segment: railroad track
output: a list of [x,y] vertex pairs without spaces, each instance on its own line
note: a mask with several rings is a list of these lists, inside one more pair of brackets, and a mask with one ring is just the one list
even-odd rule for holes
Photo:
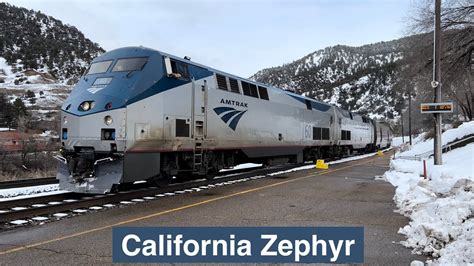
[[[151,200],[161,197],[192,192],[219,186],[227,185],[261,178],[277,172],[283,171],[305,165],[305,164],[296,165],[291,164],[281,166],[265,168],[261,167],[257,167],[233,170],[223,172],[213,180],[198,180],[182,183],[175,183],[163,188],[153,187],[149,187],[143,183],[135,185],[132,190],[102,195],[96,195],[73,193],[67,193],[0,202],[0,231],[9,229],[18,226],[10,223],[19,219],[28,219],[24,222],[27,223],[35,218],[47,216],[52,217],[54,214],[68,212],[77,212],[78,213],[87,212],[88,209],[95,210],[103,209],[103,207],[113,207],[119,205],[124,205]],[[333,161],[333,158],[326,161]]]
[[16,188],[32,186],[46,185],[51,184],[57,184],[58,180],[54,177],[48,177],[44,178],[40,178],[28,179],[20,180],[6,181],[0,182],[0,189]]
[[[12,200],[0,201],[0,222],[4,220],[3,218],[6,213],[10,213],[12,208],[23,207],[33,205],[33,209],[37,205],[46,205],[52,202],[53,203],[49,205],[53,205],[60,201],[71,201],[78,200],[82,198],[93,197],[98,197],[103,195],[80,194],[82,193],[65,192],[65,193],[43,196],[29,197],[20,199]],[[240,169],[231,169],[221,173],[221,176],[227,175],[231,175],[241,173],[257,170],[263,168],[261,165],[256,167],[252,167]],[[147,188],[149,184],[145,182],[140,182],[133,185],[126,190],[135,190]]]
[[278,167],[264,168],[260,167],[226,171],[219,176],[212,180],[198,180],[189,182],[172,184],[166,187],[161,188],[155,187],[144,187],[144,184],[139,184],[132,190],[102,195],[96,195],[72,193],[68,193],[37,197],[10,201],[0,202],[0,230],[7,230],[18,225],[11,224],[10,222],[22,219],[29,219],[37,217],[51,216],[58,213],[67,212],[97,206],[103,206],[109,204],[118,205],[122,203],[127,204],[149,200],[159,197],[181,194],[197,191],[209,188],[247,181],[263,177],[272,172],[280,171],[290,169],[295,167],[295,165],[287,165]]
[[[59,181],[55,178],[57,177],[47,177],[45,178],[41,178],[25,179],[21,180],[5,181],[0,182],[0,189],[19,188],[24,187],[35,186],[53,184],[57,184]],[[223,173],[227,174],[239,171],[241,172],[254,170],[255,169],[262,168],[260,167],[252,167],[243,169],[235,170],[227,170]]]

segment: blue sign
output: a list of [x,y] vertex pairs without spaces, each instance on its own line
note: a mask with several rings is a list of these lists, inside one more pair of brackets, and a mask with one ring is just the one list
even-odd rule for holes
[[268,263],[363,263],[364,253],[364,227],[115,227],[113,231],[113,263],[122,263],[136,262],[145,263],[257,263],[261,262]]

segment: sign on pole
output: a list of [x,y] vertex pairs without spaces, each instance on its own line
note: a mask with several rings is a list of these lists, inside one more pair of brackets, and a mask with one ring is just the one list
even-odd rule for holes
[[421,107],[421,113],[449,113],[453,112],[453,103],[451,102],[445,102],[441,103],[421,103],[420,109]]

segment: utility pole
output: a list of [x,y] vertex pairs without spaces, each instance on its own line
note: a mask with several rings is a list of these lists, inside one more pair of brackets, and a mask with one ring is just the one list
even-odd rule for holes
[[[440,66],[441,48],[441,0],[435,0],[435,18],[434,41],[434,47],[433,80],[431,84],[435,91],[435,103],[441,103],[441,70]],[[435,123],[435,127],[434,150],[434,165],[442,165],[442,157],[441,124],[442,120],[441,113],[434,113]]]
[[403,144],[405,143],[404,138],[404,129],[403,114],[403,108],[401,112],[400,111],[401,119],[401,126],[402,140],[402,144]]
[[409,137],[409,141],[410,147],[412,144],[412,118],[411,113],[412,115],[411,106],[411,100],[412,96],[411,89],[412,88],[408,87],[408,117]]

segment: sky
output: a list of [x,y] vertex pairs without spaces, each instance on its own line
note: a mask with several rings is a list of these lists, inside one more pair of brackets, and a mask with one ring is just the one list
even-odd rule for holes
[[248,77],[261,69],[289,63],[319,49],[339,44],[355,46],[401,38],[404,34],[405,21],[412,5],[412,0],[285,0],[281,1],[259,0],[198,0],[194,1],[176,0],[172,1],[150,0],[69,0],[9,0],[8,3],[29,9],[38,10],[77,28],[84,33],[87,38],[97,43],[107,51],[126,46],[143,46],[159,50],[183,57],[190,56],[193,61],[243,77]]

